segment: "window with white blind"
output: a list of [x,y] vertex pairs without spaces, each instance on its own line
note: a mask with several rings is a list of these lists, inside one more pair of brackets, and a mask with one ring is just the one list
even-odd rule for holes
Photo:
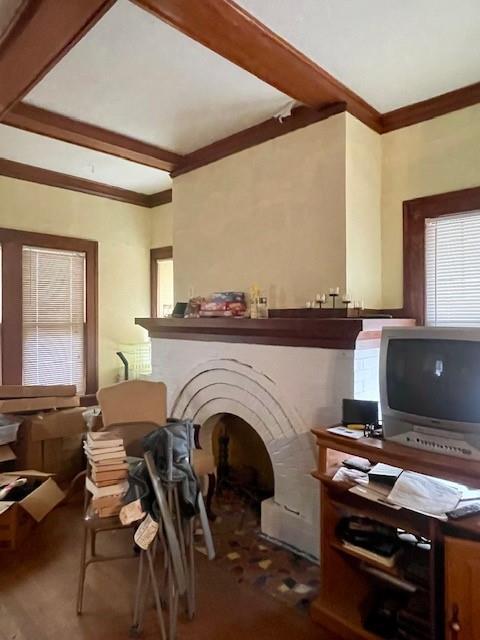
[[425,220],[425,321],[428,326],[480,326],[480,211],[442,216]]
[[23,383],[31,385],[36,384],[76,384],[78,393],[84,394],[86,385],[86,366],[85,362],[86,344],[86,255],[82,252],[60,250],[29,246],[23,246],[22,253],[23,299]]

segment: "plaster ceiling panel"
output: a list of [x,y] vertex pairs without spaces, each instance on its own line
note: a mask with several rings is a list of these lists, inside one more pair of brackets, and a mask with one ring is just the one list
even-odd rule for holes
[[171,188],[171,179],[168,173],[106,154],[20,130],[0,124],[0,156],[9,160],[26,164],[139,192],[149,194]]
[[269,118],[291,99],[287,96],[167,25],[154,16],[125,0],[120,0],[27,96],[26,102],[181,153],[186,153]]
[[384,112],[429,98],[480,81],[480,0],[236,0],[240,5],[380,111]]

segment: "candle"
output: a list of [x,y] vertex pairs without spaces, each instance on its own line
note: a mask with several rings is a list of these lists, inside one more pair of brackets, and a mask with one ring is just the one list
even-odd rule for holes
[[337,286],[337,287],[329,289],[329,295],[339,295],[340,291],[340,287]]
[[346,303],[350,303],[351,301],[351,297],[349,293],[347,291],[342,297],[342,302]]
[[319,303],[324,303],[326,302],[326,298],[325,294],[321,294],[317,293],[316,296],[316,302]]
[[306,301],[306,308],[309,309],[311,308],[311,301]]

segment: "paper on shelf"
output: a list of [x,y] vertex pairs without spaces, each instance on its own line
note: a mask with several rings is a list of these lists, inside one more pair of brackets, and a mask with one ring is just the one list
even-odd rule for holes
[[389,486],[385,492],[380,489],[380,485],[373,487],[376,483],[369,482],[369,485],[356,485],[349,489],[350,492],[354,494],[377,503],[379,503],[392,509],[398,510],[402,507],[391,503],[387,499]]
[[396,482],[388,497],[389,501],[402,507],[436,517],[445,518],[445,513],[456,508],[462,497],[462,490],[454,486],[450,486],[444,482],[429,476],[409,471],[403,471]]

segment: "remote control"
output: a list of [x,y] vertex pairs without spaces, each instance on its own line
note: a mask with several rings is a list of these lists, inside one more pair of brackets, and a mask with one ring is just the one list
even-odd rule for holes
[[458,519],[470,516],[480,512],[480,501],[469,505],[462,506],[452,511],[446,513],[447,516],[452,519]]

